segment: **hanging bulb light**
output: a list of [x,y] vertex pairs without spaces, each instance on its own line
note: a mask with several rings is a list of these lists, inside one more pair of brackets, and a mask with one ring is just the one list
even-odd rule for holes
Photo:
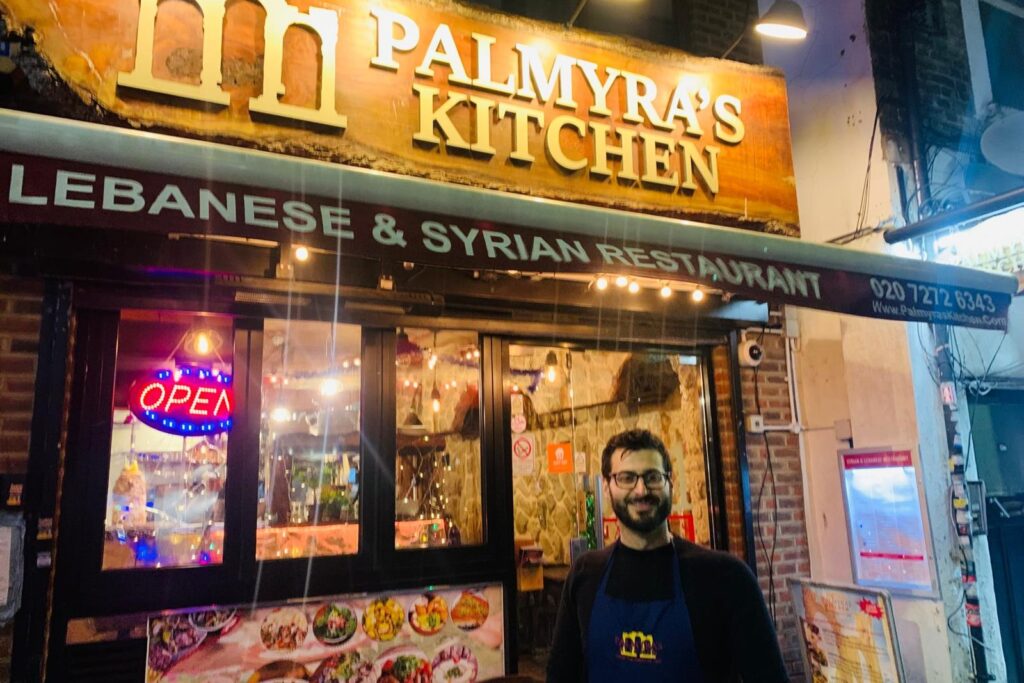
[[294,251],[294,256],[297,262],[305,262],[309,259],[310,255],[309,249],[305,246],[298,246]]
[[557,357],[554,351],[549,351],[546,356],[545,363],[545,375],[548,382],[554,382],[557,377],[557,370],[558,362]]
[[205,332],[199,332],[196,337],[195,348],[196,352],[201,355],[208,355],[212,348],[212,343],[209,334]]
[[273,409],[270,416],[273,421],[283,423],[291,420],[291,412],[287,407],[279,406]]
[[431,352],[431,354],[428,360],[428,368],[433,370],[437,364],[438,360],[438,357],[435,352]]
[[431,404],[433,412],[438,413],[441,407],[441,395],[435,383],[431,392]]
[[637,294],[640,290],[640,285],[635,280],[631,280],[628,285],[628,291],[632,294]]
[[608,288],[609,282],[606,276],[601,276],[596,279],[595,284],[596,289],[600,291],[604,291]]
[[671,298],[673,292],[672,288],[666,283],[661,286],[660,292],[660,296],[665,299]]
[[698,303],[702,302],[705,298],[705,293],[698,287],[691,293],[691,298],[694,302]]
[[626,287],[629,283],[629,279],[624,275],[620,275],[615,278],[615,283],[617,287],[622,288]]

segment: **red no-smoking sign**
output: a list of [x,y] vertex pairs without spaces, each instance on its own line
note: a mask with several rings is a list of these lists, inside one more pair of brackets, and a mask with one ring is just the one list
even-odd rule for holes
[[533,453],[534,447],[532,441],[529,437],[520,436],[513,440],[513,453],[516,458],[524,460],[530,457]]

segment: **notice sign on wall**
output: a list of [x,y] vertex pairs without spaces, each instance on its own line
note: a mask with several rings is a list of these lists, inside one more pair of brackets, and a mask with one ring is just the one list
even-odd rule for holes
[[916,474],[911,451],[881,448],[840,451],[840,461],[855,581],[860,585],[885,587],[898,590],[930,593],[934,590],[927,539]]

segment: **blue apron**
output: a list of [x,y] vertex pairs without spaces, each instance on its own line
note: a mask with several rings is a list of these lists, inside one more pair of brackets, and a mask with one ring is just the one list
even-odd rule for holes
[[608,596],[606,592],[607,583],[615,555],[614,550],[604,571],[590,617],[586,647],[586,663],[590,683],[637,681],[651,682],[702,683],[703,677],[697,655],[688,609],[682,591],[678,558],[673,554],[673,595],[672,599],[643,602],[633,602]]

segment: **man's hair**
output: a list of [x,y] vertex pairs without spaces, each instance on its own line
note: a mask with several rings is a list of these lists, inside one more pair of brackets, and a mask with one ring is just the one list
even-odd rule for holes
[[603,451],[601,464],[602,476],[607,480],[611,474],[611,458],[615,451],[621,448],[625,451],[656,450],[662,457],[665,474],[672,474],[672,464],[667,450],[662,440],[648,430],[642,429],[632,429],[617,434],[609,440]]

